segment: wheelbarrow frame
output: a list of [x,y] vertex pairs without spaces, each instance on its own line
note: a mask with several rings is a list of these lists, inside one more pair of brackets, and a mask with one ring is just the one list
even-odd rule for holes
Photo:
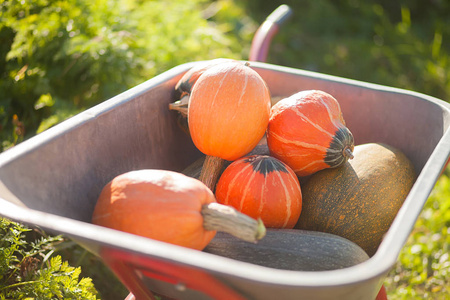
[[181,170],[201,155],[186,135],[176,124],[176,113],[168,110],[168,104],[174,100],[174,86],[184,73],[198,63],[194,62],[178,66],[71,118],[40,134],[0,154],[0,215],[22,223],[39,226],[48,231],[68,236],[97,255],[101,256],[137,299],[153,299],[154,293],[181,299],[229,299],[233,298],[269,299],[273,298],[288,299],[374,299],[385,277],[395,263],[424,205],[443,169],[450,154],[450,107],[447,102],[419,93],[312,72],[253,61],[251,65],[266,81],[273,96],[287,96],[301,89],[322,89],[336,96],[341,105],[348,126],[354,134],[356,143],[384,142],[400,148],[414,163],[418,176],[413,187],[374,256],[365,262],[346,269],[316,272],[288,271],[254,265],[125,233],[91,224],[90,219],[96,199],[103,185],[120,173],[139,168],[157,168]]

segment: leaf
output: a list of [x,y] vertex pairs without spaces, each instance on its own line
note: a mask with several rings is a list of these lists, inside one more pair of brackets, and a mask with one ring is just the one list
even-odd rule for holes
[[58,255],[59,256],[55,256],[50,259],[49,268],[51,272],[55,272],[59,271],[62,265],[62,260],[60,256]]
[[51,95],[52,94],[46,93],[48,94],[42,94],[36,102],[33,109],[38,110],[44,107],[50,107],[54,105],[55,103]]

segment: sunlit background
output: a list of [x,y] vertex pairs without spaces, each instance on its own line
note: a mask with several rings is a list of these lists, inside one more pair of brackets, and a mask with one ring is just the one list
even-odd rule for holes
[[[450,1],[441,0],[382,1],[334,0],[299,1],[245,0],[190,0],[151,1],[135,0],[31,0],[11,1],[3,0],[0,7],[0,152],[78,113],[180,64],[221,57],[248,59],[252,39],[258,27],[273,10],[282,4],[289,4],[294,14],[282,27],[271,43],[267,62],[302,69],[417,91],[446,101],[450,100]],[[448,279],[450,275],[450,181],[448,168],[439,181],[396,265],[385,282],[390,299],[450,299]],[[68,241],[60,254],[73,265],[82,265],[82,276],[92,277],[102,299],[124,299],[127,292],[101,264],[96,257]]]

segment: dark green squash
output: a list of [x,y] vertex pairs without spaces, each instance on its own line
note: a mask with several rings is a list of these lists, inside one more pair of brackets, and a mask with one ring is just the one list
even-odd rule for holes
[[385,144],[371,143],[357,146],[354,150],[354,158],[339,168],[323,170],[311,176],[307,182],[302,185],[303,199],[303,211],[295,228],[332,233],[346,238],[361,246],[371,257],[375,252],[408,194],[414,182],[416,177],[412,163],[401,151]]
[[335,235],[319,232],[288,229],[267,229],[266,236],[256,244],[252,243],[246,243],[236,238],[218,233],[215,237],[204,250],[206,252],[245,262],[267,267],[278,269],[300,271],[320,271],[341,269],[355,265],[365,261],[370,258],[361,248],[351,241]]

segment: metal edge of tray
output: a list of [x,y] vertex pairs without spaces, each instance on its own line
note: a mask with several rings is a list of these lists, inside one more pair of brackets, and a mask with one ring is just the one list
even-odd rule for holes
[[36,225],[50,232],[63,234],[81,243],[96,254],[104,247],[122,250],[132,254],[150,256],[175,263],[200,269],[217,274],[222,274],[230,276],[273,285],[300,287],[329,287],[353,284],[379,277],[386,273],[390,268],[383,259],[383,264],[372,258],[362,263],[345,269],[326,271],[294,271],[274,269],[235,260],[199,251],[165,243],[91,224],[14,205],[0,198],[1,215],[25,224]]
[[[0,198],[1,214],[9,218],[25,223],[39,226],[53,232],[65,234],[78,240],[82,240],[94,247],[111,247],[160,258],[210,271],[267,283],[294,286],[317,287],[343,285],[347,285],[379,277],[387,273],[395,262],[405,241],[421,210],[438,177],[450,151],[450,130],[447,130],[428,160],[390,229],[375,255],[368,261],[346,269],[316,272],[290,271],[268,268],[236,261],[206,253],[163,243],[87,223],[18,206]],[[130,100],[137,95],[175,76],[179,76],[193,66],[193,63],[187,63],[169,70],[135,87],[73,117],[40,134],[38,138],[32,138],[14,147],[14,151],[6,151],[0,155],[0,166],[8,160],[27,152],[41,143],[45,143],[68,131],[75,126],[79,126],[103,112]],[[410,95],[439,105],[444,110],[450,111],[448,105],[444,101],[419,93],[312,72],[255,62],[253,67],[279,72],[285,72],[356,86],[363,88]],[[397,234],[401,234],[400,244]]]
[[26,154],[34,148],[51,141],[85,123],[95,119],[98,115],[106,113],[142,94],[153,87],[162,84],[167,81],[168,78],[172,78],[185,72],[196,63],[187,63],[182,65],[177,66],[138,85],[98,104],[65,120],[58,124],[24,141],[0,154],[0,167],[9,161]]

